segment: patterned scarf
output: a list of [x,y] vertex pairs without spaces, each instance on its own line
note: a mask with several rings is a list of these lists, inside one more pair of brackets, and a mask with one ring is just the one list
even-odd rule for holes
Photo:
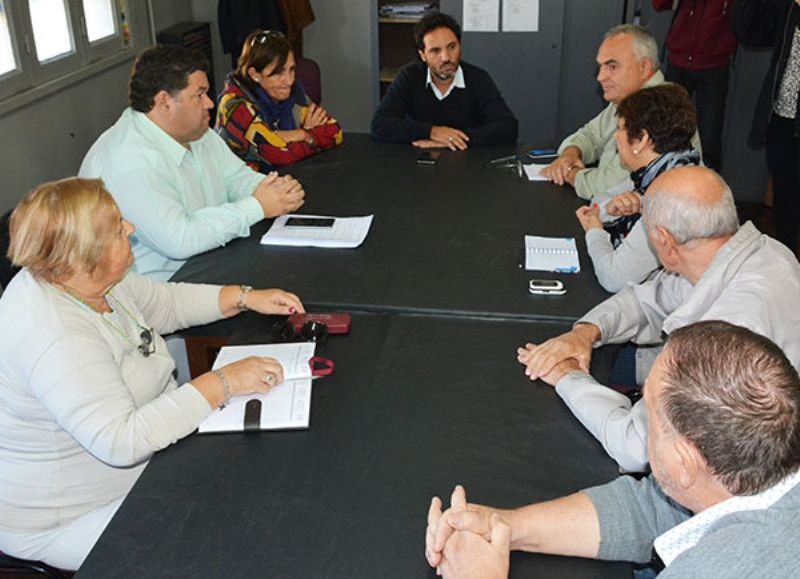
[[[664,153],[652,161],[646,166],[635,171],[630,174],[636,192],[642,195],[650,185],[659,175],[676,167],[691,165],[700,165],[701,157],[699,153],[691,148],[687,150]],[[630,232],[634,225],[640,219],[641,214],[625,216],[605,225],[604,229],[611,235],[612,246],[616,249]]]

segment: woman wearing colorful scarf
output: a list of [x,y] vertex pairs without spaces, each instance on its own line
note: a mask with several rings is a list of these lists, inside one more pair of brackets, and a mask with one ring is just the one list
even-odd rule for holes
[[340,126],[323,108],[309,99],[295,79],[295,58],[289,43],[281,33],[273,31],[254,31],[245,40],[236,70],[229,74],[219,99],[215,130],[224,138],[233,151],[254,169],[265,173],[276,167],[290,164],[340,144],[343,138]]
[[605,204],[605,213],[614,221],[602,223],[598,204],[581,207],[576,214],[586,233],[587,250],[592,261],[599,282],[608,292],[617,292],[628,283],[640,283],[661,265],[649,244],[640,213],[642,196],[655,178],[674,167],[701,164],[700,154],[691,148],[691,140],[697,129],[695,109],[685,89],[675,84],[666,84],[640,90],[627,97],[618,106],[618,127],[615,137],[622,164],[630,170],[634,190],[619,194]]

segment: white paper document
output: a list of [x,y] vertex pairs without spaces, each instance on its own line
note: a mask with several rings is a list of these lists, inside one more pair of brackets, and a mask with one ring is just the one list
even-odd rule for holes
[[539,28],[539,0],[503,0],[503,17],[502,28],[503,32],[536,32]]
[[497,32],[499,29],[499,0],[463,0],[463,32]]
[[199,433],[226,432],[240,432],[244,430],[245,407],[248,401],[255,399],[261,400],[260,430],[268,430],[308,428],[309,424],[312,388],[312,375],[309,361],[314,355],[315,343],[298,343],[223,347],[212,368],[216,369],[249,356],[272,357],[279,361],[284,371],[284,382],[273,388],[266,394],[257,394],[233,397],[226,408],[214,411],[199,427]]
[[[351,217],[347,218],[310,215],[286,215],[276,218],[269,230],[261,237],[261,244],[265,245],[311,247],[332,248],[356,248],[362,244],[368,233],[373,219],[372,215],[361,217]],[[331,227],[299,226],[286,226],[287,220],[292,217],[303,218],[311,217],[336,219]]]
[[525,235],[525,269],[543,271],[563,273],[578,273],[580,269],[577,247],[574,238],[565,238],[530,236]]
[[549,179],[545,177],[540,172],[545,168],[549,166],[549,164],[542,164],[532,163],[530,164],[523,165],[528,180],[533,181],[549,181]]

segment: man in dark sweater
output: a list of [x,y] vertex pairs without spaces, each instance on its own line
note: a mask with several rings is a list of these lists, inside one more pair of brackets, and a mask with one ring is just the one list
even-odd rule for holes
[[452,17],[441,13],[434,13],[422,18],[415,28],[415,40],[421,62],[410,64],[403,68],[388,90],[372,120],[371,131],[375,139],[393,142],[408,143],[421,148],[435,148],[448,147],[453,150],[464,150],[470,145],[485,145],[515,142],[517,137],[517,121],[487,72],[477,67],[461,61],[461,28]]

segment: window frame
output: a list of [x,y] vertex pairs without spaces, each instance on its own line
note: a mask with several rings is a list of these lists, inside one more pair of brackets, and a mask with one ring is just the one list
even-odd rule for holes
[[[114,16],[115,30],[113,35],[89,42],[82,0],[64,0],[73,49],[71,53],[40,63],[37,57],[28,0],[3,0],[17,68],[0,78],[0,115],[19,106],[18,102],[27,102],[26,95],[36,96],[48,94],[57,88],[77,82],[86,76],[134,57],[136,43],[130,33],[128,46],[124,44],[120,0],[110,0]],[[126,20],[130,31],[134,29],[131,12],[133,1],[124,1],[126,8]]]

